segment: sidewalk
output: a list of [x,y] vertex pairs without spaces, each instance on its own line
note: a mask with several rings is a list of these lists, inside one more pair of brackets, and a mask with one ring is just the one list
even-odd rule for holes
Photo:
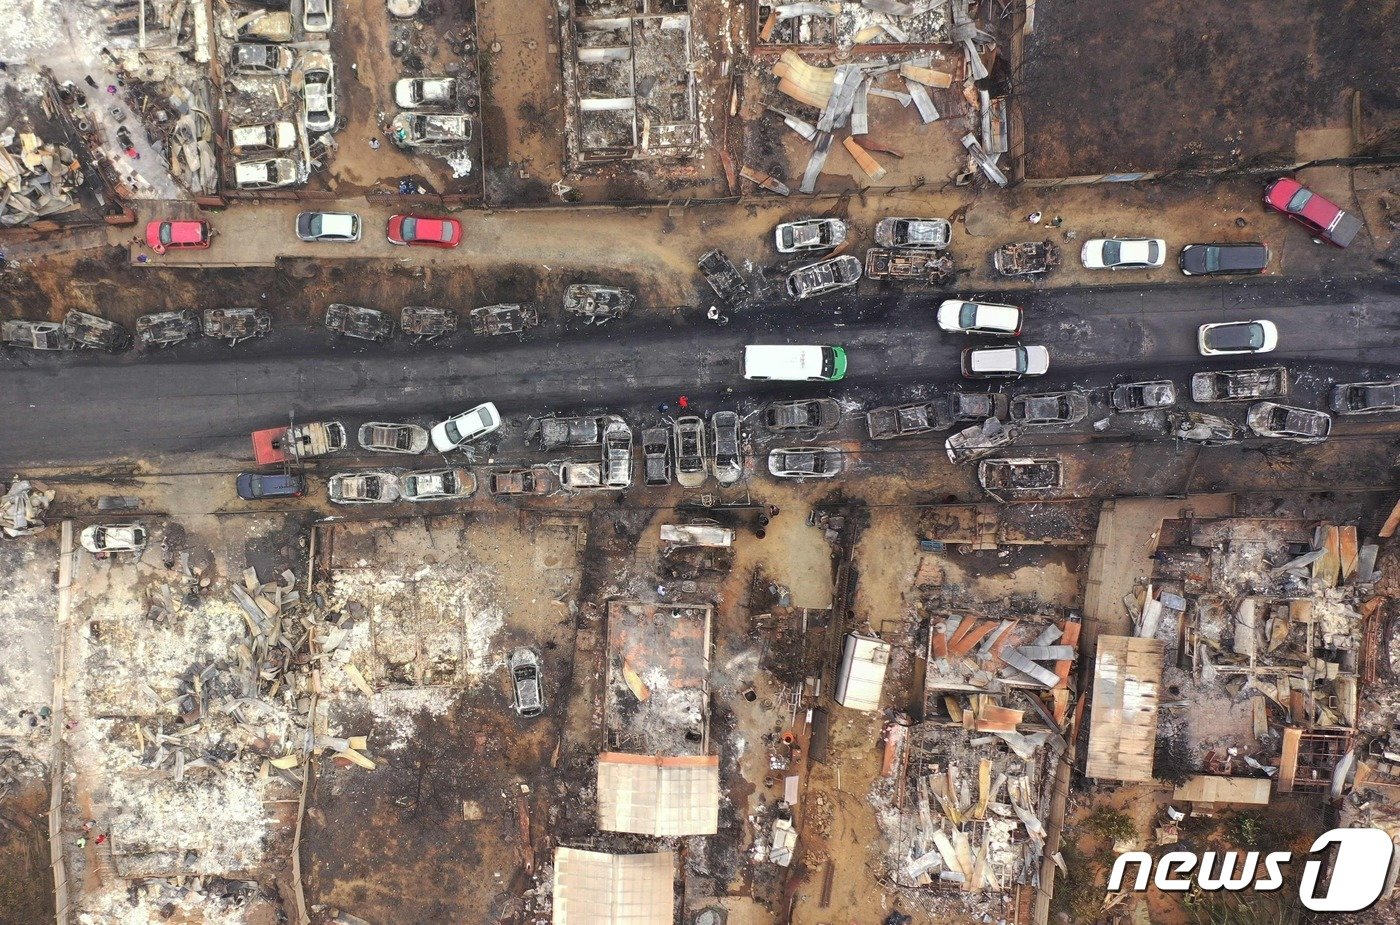
[[[1346,251],[1313,243],[1305,231],[1281,216],[1263,211],[1260,182],[1245,180],[1206,185],[1076,186],[1055,189],[1022,187],[1003,192],[925,191],[849,199],[759,198],[738,203],[644,208],[574,207],[511,211],[466,210],[454,213],[465,229],[462,245],[453,250],[389,245],[381,229],[402,200],[389,205],[358,198],[318,204],[323,210],[359,212],[365,229],[361,242],[351,245],[305,243],[297,240],[292,228],[301,204],[274,202],[203,214],[217,235],[211,248],[155,255],[132,239],[154,218],[198,216],[190,203],[153,203],[141,214],[137,229],[113,229],[112,243],[128,246],[133,266],[271,266],[284,257],[390,259],[402,265],[440,267],[468,264],[475,273],[505,271],[522,265],[607,279],[621,273],[655,290],[641,301],[656,307],[692,303],[702,285],[695,261],[706,251],[717,246],[747,272],[766,267],[773,282],[802,260],[783,260],[771,243],[772,227],[782,220],[829,213],[847,219],[852,234],[845,251],[862,257],[878,219],[893,215],[946,216],[956,221],[951,251],[962,274],[959,291],[1171,282],[1196,285],[1204,280],[1183,277],[1175,267],[1176,254],[1185,243],[1262,240],[1271,246],[1275,260],[1269,274],[1313,277],[1374,273],[1378,243],[1383,253],[1390,240],[1366,235]],[[1152,271],[1085,271],[1079,264],[1079,248],[1087,238],[1113,235],[1162,237],[1169,243],[1167,266]],[[990,256],[1002,243],[1052,239],[1062,250],[1062,268],[1045,278],[1007,279],[994,272]],[[1304,180],[1353,209],[1350,174],[1341,167],[1310,170]],[[1042,212],[1040,224],[1028,223],[1028,214]],[[1059,216],[1061,227],[1046,227]]]

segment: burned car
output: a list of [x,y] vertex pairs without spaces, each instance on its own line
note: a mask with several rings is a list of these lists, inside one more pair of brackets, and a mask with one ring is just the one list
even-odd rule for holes
[[645,429],[642,433],[641,444],[644,466],[644,484],[648,486],[668,486],[672,480],[672,473],[670,449],[670,433],[664,426]]
[[1268,401],[1260,401],[1249,407],[1246,418],[1247,427],[1258,436],[1291,440],[1299,442],[1320,442],[1326,440],[1332,428],[1332,417],[1324,411],[1282,405]]
[[1054,490],[1062,487],[1063,472],[1060,458],[1011,458],[985,459],[980,462],[978,468],[978,481],[985,490],[994,497],[1021,492]]
[[466,468],[450,468],[436,470],[408,472],[400,477],[401,496],[404,501],[417,502],[460,499],[468,497],[475,492],[477,485],[475,476]]
[[841,407],[835,399],[818,399],[772,402],[762,407],[760,418],[765,428],[772,433],[813,435],[834,429],[840,422],[842,415]]
[[1400,380],[1341,384],[1333,387],[1330,397],[1330,406],[1332,411],[1341,415],[1352,415],[1400,412]]
[[266,310],[247,307],[224,309],[206,309],[203,316],[203,332],[205,336],[229,341],[230,347],[242,340],[263,336],[270,332],[272,323],[271,314]]
[[1047,240],[1039,242],[1019,242],[1002,245],[994,252],[993,261],[995,269],[1004,276],[1013,277],[1044,274],[1060,265],[1060,251],[1056,245]]
[[959,464],[976,461],[990,455],[996,451],[1010,445],[1020,434],[1017,428],[1004,424],[996,418],[989,418],[980,424],[974,425],[951,435],[945,440],[945,448],[950,461],[955,464]]
[[426,429],[418,425],[406,423],[378,422],[369,422],[360,427],[358,433],[358,442],[362,448],[376,452],[400,454],[418,454],[426,451],[429,441],[429,435]]
[[180,343],[201,331],[201,322],[197,313],[191,310],[181,310],[154,313],[140,316],[137,320],[136,327],[137,337],[143,347],[163,347]]
[[530,467],[506,468],[489,470],[489,491],[494,496],[539,495],[547,494],[551,489],[553,476],[547,466],[534,466]]
[[814,297],[856,285],[862,276],[862,266],[859,259],[850,255],[843,255],[799,268],[791,272],[786,279],[786,290],[791,297],[799,300]]
[[479,307],[471,310],[469,314],[470,323],[473,334],[479,336],[495,336],[511,334],[522,335],[525,331],[537,326],[540,322],[538,311],[534,306],[513,303]]
[[123,326],[95,315],[72,309],[66,315],[63,324],[64,335],[78,348],[89,349],[100,349],[112,353],[119,353],[131,347],[132,339],[130,332]]
[[730,411],[721,411],[713,414],[711,420],[713,443],[713,473],[719,485],[731,485],[742,476],[742,456],[740,442],[740,420],[737,413]]
[[876,244],[882,247],[941,249],[948,247],[951,237],[951,225],[947,220],[938,218],[885,218],[878,222],[874,231],[874,239]]
[[542,449],[549,450],[564,447],[595,446],[601,444],[607,427],[613,422],[622,423],[622,419],[615,415],[590,415],[571,417],[545,417],[532,420],[526,439],[537,439]]
[[698,262],[699,267],[707,282],[718,298],[724,302],[733,306],[740,306],[748,299],[749,295],[747,283],[729,258],[716,248],[703,255]]
[[351,473],[339,473],[331,476],[327,483],[329,499],[337,504],[391,503],[400,499],[401,493],[398,477],[394,473],[386,471],[368,471]]
[[1170,412],[1168,416],[1168,433],[1177,439],[1187,440],[1209,446],[1219,446],[1238,440],[1238,428],[1227,419],[1214,415],[1185,410]]
[[843,454],[839,448],[830,446],[773,448],[768,455],[768,468],[771,475],[780,478],[804,479],[809,478],[831,478],[843,471]]
[[775,242],[777,250],[781,253],[793,253],[802,251],[831,249],[846,242],[848,231],[846,223],[839,219],[831,218],[816,218],[781,223],[775,227]]
[[703,484],[707,476],[706,442],[704,422],[699,417],[691,415],[676,419],[673,425],[673,441],[677,483],[687,488],[696,488]]
[[1252,401],[1287,396],[1289,387],[1289,377],[1285,367],[1276,366],[1253,369],[1197,372],[1192,377],[1191,391],[1193,401],[1201,403]]
[[1088,411],[1087,395],[1077,391],[1039,393],[1014,396],[1010,399],[1009,417],[1012,422],[1022,426],[1050,426],[1075,424],[1087,417]]
[[295,58],[293,50],[283,45],[264,43],[239,43],[232,46],[230,57],[231,70],[236,74],[263,76],[283,76],[291,72]]
[[929,404],[930,408],[938,414],[939,420],[937,429],[945,429],[961,422],[978,422],[990,418],[1006,419],[1009,411],[1009,397],[1003,392],[970,392],[957,390],[952,392],[937,394]]
[[938,423],[938,415],[929,403],[916,403],[872,409],[867,414],[867,423],[869,435],[872,439],[881,440],[921,434],[935,429]]
[[9,320],[0,325],[0,342],[7,346],[38,350],[68,350],[75,346],[65,332],[62,324],[51,322],[33,322],[22,320]]
[[515,711],[521,716],[528,718],[539,716],[544,710],[539,657],[533,650],[522,647],[514,650],[509,657],[508,663],[513,685]]
[[596,284],[573,284],[566,288],[564,299],[564,308],[567,313],[582,317],[586,324],[602,324],[619,317],[625,316],[635,303],[635,295],[626,289]]
[[426,306],[406,306],[401,310],[400,329],[415,343],[454,333],[458,326],[458,315],[452,310]]
[[602,461],[605,468],[604,480],[608,488],[623,489],[630,487],[632,479],[632,431],[620,418],[612,418],[607,424],[603,437]]
[[324,320],[325,327],[337,335],[382,343],[391,339],[395,325],[393,318],[386,312],[375,309],[332,302],[327,308]]
[[946,281],[954,272],[954,261],[949,255],[926,250],[879,248],[871,248],[866,251],[865,265],[865,276],[878,281],[896,281],[934,285]]
[[1121,384],[1113,388],[1110,394],[1110,404],[1113,410],[1119,412],[1132,412],[1170,407],[1176,402],[1176,391],[1173,383],[1166,380]]

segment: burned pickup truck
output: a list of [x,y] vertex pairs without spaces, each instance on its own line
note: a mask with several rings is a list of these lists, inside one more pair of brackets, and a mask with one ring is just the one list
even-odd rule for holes
[[1288,371],[1282,366],[1255,369],[1199,372],[1192,376],[1192,400],[1201,403],[1249,401],[1287,396],[1289,387]]
[[327,308],[323,325],[337,335],[382,343],[391,339],[395,325],[392,316],[385,312],[365,307],[338,303],[332,303]]
[[564,299],[564,308],[566,312],[583,318],[586,324],[600,325],[616,318],[625,316],[635,303],[635,295],[626,289],[596,284],[573,284],[566,288]]
[[256,461],[263,465],[283,463],[290,460],[317,457],[343,450],[347,444],[347,434],[343,424],[337,421],[327,422],[315,422],[285,427],[277,427],[254,432],[251,436]]
[[5,346],[47,351],[72,349],[74,345],[65,332],[62,324],[51,322],[33,322],[22,320],[9,320],[0,325],[0,340]]
[[935,252],[908,250],[898,250],[890,248],[872,248],[867,251],[864,266],[866,276],[877,281],[893,281],[938,284],[945,282],[954,272],[954,263],[949,255]]
[[136,325],[137,337],[143,347],[164,347],[180,343],[201,331],[201,322],[199,317],[193,310],[180,310],[155,313],[139,316]]
[[237,307],[225,309],[208,309],[203,314],[203,331],[205,336],[228,341],[230,346],[250,338],[264,336],[271,331],[272,321],[270,313],[265,310],[248,307]]
[[1038,242],[1019,242],[1002,245],[994,254],[993,261],[996,270],[1004,276],[1013,277],[1044,274],[1060,265],[1060,250],[1049,240]]
[[100,349],[112,353],[118,353],[129,349],[132,343],[131,333],[123,326],[95,315],[77,310],[68,311],[63,324],[64,333],[76,347],[83,349]]
[[882,440],[921,434],[936,429],[940,419],[930,403],[917,403],[898,406],[884,407],[873,409],[867,413],[867,424],[870,437],[876,440]]
[[1011,458],[985,459],[980,462],[978,468],[978,481],[986,492],[999,500],[1004,500],[1003,496],[1027,492],[1047,491],[1061,488],[1063,483],[1063,470],[1059,457],[1047,458]]

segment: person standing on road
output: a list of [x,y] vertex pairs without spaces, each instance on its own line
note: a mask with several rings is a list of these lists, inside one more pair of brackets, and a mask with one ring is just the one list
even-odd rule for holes
[[678,399],[678,406],[680,410],[687,410],[689,407],[689,402],[687,396],[681,395]]
[[662,414],[668,413],[669,409],[669,405],[665,403],[658,404],[658,411]]

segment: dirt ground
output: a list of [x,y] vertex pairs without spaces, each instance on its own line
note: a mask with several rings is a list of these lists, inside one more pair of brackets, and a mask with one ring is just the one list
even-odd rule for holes
[[[1051,178],[1118,172],[1294,162],[1307,129],[1349,126],[1352,90],[1360,90],[1367,124],[1381,126],[1400,118],[1400,81],[1394,68],[1382,65],[1400,55],[1394,23],[1400,11],[1396,0],[1357,0],[1320,7],[1302,0],[1251,0],[1225,5],[1198,0],[1166,6],[1134,0],[1106,18],[1101,9],[1071,0],[1045,0],[1036,6],[1035,33],[1027,39],[1022,74],[1016,88],[1024,118],[1028,177]],[[1306,152],[1308,156],[1339,156],[1350,151]]]

